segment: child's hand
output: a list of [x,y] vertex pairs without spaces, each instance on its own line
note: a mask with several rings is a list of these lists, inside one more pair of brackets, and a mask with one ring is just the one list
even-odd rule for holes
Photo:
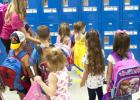
[[86,86],[85,85],[85,81],[81,81],[80,83],[80,87]]
[[35,76],[34,80],[35,80],[39,85],[41,81],[42,83],[42,80],[40,76]]

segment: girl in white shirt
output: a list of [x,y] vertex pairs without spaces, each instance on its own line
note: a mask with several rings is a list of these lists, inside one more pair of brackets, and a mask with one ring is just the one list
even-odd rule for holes
[[87,85],[89,97],[89,100],[95,100],[96,98],[96,93],[98,97],[98,100],[102,100],[103,94],[102,85],[103,87],[103,83],[104,77],[103,79],[104,67],[104,59],[101,46],[99,35],[99,33],[93,30],[92,30],[86,34],[86,38],[88,50],[88,53],[85,55],[84,60],[84,65],[85,69],[84,72],[83,77],[80,84],[81,87],[85,85],[86,82]]

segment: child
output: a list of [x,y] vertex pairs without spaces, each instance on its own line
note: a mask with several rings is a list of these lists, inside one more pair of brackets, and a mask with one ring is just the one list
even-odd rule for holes
[[132,55],[132,59],[133,59],[135,58],[132,52],[131,53],[129,49],[130,43],[130,38],[128,34],[127,35],[126,31],[124,31],[118,30],[115,34],[113,48],[113,52],[109,55],[107,59],[108,61],[108,68],[106,77],[107,79],[107,91],[110,91],[111,87],[110,86],[111,81],[113,81],[111,75],[112,77],[113,67],[117,62],[116,63],[114,56],[113,58],[113,53],[117,54],[122,60],[127,59],[128,59],[128,55],[129,57],[128,53],[130,53]]
[[[25,90],[20,91],[22,90],[18,90],[18,94],[20,95],[21,100],[22,100],[23,97],[27,92],[30,86],[30,78],[34,77],[32,75],[32,73],[30,69],[29,56],[28,54],[24,55],[20,60],[22,63],[22,75],[21,79],[23,80],[22,82],[24,89]],[[21,52],[23,51],[23,47],[24,47],[26,43],[26,39],[24,33],[23,33],[19,31],[14,31],[11,35],[10,39],[11,37],[11,45],[10,47],[13,51],[14,49],[14,55],[16,56]]]
[[84,72],[80,85],[81,87],[85,85],[85,81],[86,82],[88,90],[89,98],[89,100],[95,100],[96,98],[96,93],[98,97],[98,100],[102,100],[103,94],[102,85],[103,87],[103,83],[104,77],[103,79],[104,69],[104,57],[102,51],[99,35],[99,33],[93,30],[92,30],[86,34],[86,37],[88,52],[85,56],[83,60],[84,60],[85,68]]
[[[45,49],[49,47],[50,46],[49,43],[50,35],[50,31],[48,27],[44,25],[41,25],[37,27],[37,31],[38,37],[36,38],[40,40],[42,44],[41,45],[37,45],[34,49],[31,55],[30,62],[32,66],[33,64],[33,67],[36,75],[37,74],[38,74],[42,76],[42,72],[46,72],[42,70],[43,69],[39,67],[41,67],[40,64],[44,61],[43,56],[45,52]],[[44,77],[41,78],[46,79],[47,77],[46,78]],[[45,76],[47,76],[46,74]]]
[[[73,49],[72,50],[74,53],[74,63],[78,68],[79,69],[83,69],[84,67],[84,63],[82,61],[83,56],[86,54],[87,50],[86,46],[85,45],[85,35],[83,34],[85,31],[85,24],[83,22],[79,21],[80,22],[76,22],[74,25],[74,33],[71,38],[72,44],[73,45],[74,45]],[[81,70],[77,70],[78,75],[79,75],[81,78],[82,74]]]
[[70,32],[70,28],[68,23],[61,23],[60,27],[59,28],[58,34],[59,34],[57,38],[57,43],[62,43],[70,47],[71,47],[71,41],[70,37],[71,33]]
[[85,30],[85,28],[86,26],[84,22],[79,21],[75,23],[74,24],[74,32],[72,34],[71,39],[72,45],[71,46],[73,47],[75,43],[75,35],[78,35],[76,36],[78,40],[79,39],[80,39],[82,33],[84,36]]
[[65,56],[64,56],[62,51],[56,48],[52,48],[48,50],[47,50],[45,55],[44,55],[46,59],[46,62],[50,71],[50,73],[48,79],[48,85],[42,81],[41,77],[36,75],[35,80],[41,87],[48,96],[50,96],[51,100],[69,100],[68,91],[68,75],[66,67],[65,69],[66,60]]

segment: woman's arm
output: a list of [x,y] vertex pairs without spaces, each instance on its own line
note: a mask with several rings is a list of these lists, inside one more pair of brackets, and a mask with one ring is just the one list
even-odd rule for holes
[[84,71],[82,79],[80,85],[80,87],[83,87],[84,86],[87,79],[89,73],[88,70],[86,63],[84,66]]
[[54,96],[56,92],[57,88],[57,82],[58,80],[56,76],[50,73],[49,77],[48,78],[49,84],[47,87],[46,83],[43,82],[40,76],[36,76],[35,79],[35,80],[41,87],[45,93],[49,96]]
[[32,37],[31,35],[30,37],[30,33],[27,33],[24,27],[22,27],[18,29],[20,31],[24,33],[26,37],[26,39],[33,42],[34,43],[41,44],[40,40],[37,39]]

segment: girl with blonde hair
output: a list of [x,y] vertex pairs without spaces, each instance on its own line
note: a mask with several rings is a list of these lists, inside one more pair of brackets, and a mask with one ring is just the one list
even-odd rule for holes
[[36,76],[35,79],[35,80],[41,87],[45,93],[49,96],[50,96],[51,100],[69,100],[68,89],[68,81],[69,79],[67,69],[65,68],[66,60],[66,59],[63,53],[60,49],[56,48],[51,48],[46,51],[46,54],[44,54],[45,59],[46,57],[46,62],[48,66],[50,73],[48,77],[48,85],[45,83],[43,81],[40,76]]

